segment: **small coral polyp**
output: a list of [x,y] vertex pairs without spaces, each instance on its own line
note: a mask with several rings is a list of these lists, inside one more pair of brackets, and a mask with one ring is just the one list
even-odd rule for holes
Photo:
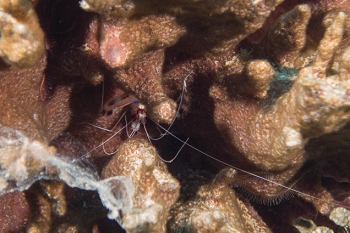
[[[345,231],[347,222],[329,219],[338,208],[350,209],[349,137],[350,101],[350,5],[348,1],[266,1],[244,0],[205,1],[189,0],[176,1],[60,0],[11,0],[0,2],[0,89],[0,191],[0,205],[7,205],[4,213],[0,211],[0,232],[7,232],[112,232],[297,232],[295,225],[326,226],[336,232]],[[139,107],[135,128],[148,116],[147,133],[142,127],[129,136],[124,128],[133,117],[128,103],[138,99],[147,110],[147,114]],[[172,163],[164,164],[182,145],[187,145]],[[150,136],[161,135],[161,139],[149,144]],[[181,94],[184,102],[176,101]],[[180,138],[189,138],[187,144]],[[170,126],[170,132],[163,132]]]

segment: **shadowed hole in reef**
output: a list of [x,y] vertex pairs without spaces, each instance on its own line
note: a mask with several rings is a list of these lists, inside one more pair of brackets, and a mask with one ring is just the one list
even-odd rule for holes
[[312,229],[313,225],[311,221],[307,219],[301,218],[299,218],[295,220],[293,225],[297,225],[307,229],[310,230],[312,230],[311,227]]
[[338,182],[334,179],[331,177],[322,177],[322,184],[325,188],[331,192],[332,196],[335,200],[342,201],[348,197],[350,193],[350,183],[348,182]]

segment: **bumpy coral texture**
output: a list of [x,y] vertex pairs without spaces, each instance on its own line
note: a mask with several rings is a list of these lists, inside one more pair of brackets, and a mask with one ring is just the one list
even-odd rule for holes
[[166,222],[169,210],[176,200],[178,196],[180,187],[178,181],[168,174],[167,168],[164,162],[160,161],[159,156],[156,150],[147,140],[134,138],[136,139],[129,139],[119,146],[118,150],[114,155],[102,172],[102,178],[107,178],[121,175],[131,177],[135,189],[134,204],[135,211],[132,213],[123,213],[123,218],[122,220],[124,229],[128,232],[138,232],[142,231],[151,232],[165,232]]
[[33,66],[40,58],[44,52],[44,33],[40,27],[36,13],[31,3],[28,1],[10,0],[12,1],[2,1],[0,4],[0,24],[1,28],[0,55],[6,63],[20,68]]
[[[49,153],[80,168],[96,172],[100,183],[114,176],[125,176],[131,179],[134,190],[132,210],[113,213],[120,224],[107,218],[108,211],[101,203],[96,192],[69,187],[62,181],[39,180],[25,191],[8,193],[0,197],[3,209],[0,213],[0,232],[95,232],[231,232],[299,232],[293,225],[310,223],[325,226],[337,232],[346,231],[327,217],[337,207],[350,209],[349,137],[350,81],[350,4],[346,1],[325,1],[280,0],[270,1],[234,0],[212,1],[177,0],[170,1],[68,0],[13,0],[0,2],[0,122],[0,126],[19,131],[31,141],[39,141],[44,148],[51,148]],[[9,153],[9,157],[1,155],[1,172],[10,170],[13,177],[0,177],[0,189],[21,178],[21,171],[33,170],[32,175],[42,169],[37,160],[24,163],[16,153]],[[177,138],[189,138],[189,143],[212,157],[212,159],[186,145],[174,162],[167,165],[158,157],[171,160],[183,143],[161,130],[168,125]],[[137,108],[139,101],[146,106],[147,119],[137,132],[130,137],[131,127],[140,122]],[[12,161],[18,161],[23,167],[13,166]],[[183,111],[180,117],[176,117],[179,106]],[[1,144],[2,151],[9,150]]]
[[246,200],[240,200],[229,185],[234,182],[236,171],[231,168],[222,170],[209,184],[201,186],[193,198],[185,202],[180,201],[173,207],[171,218],[168,224],[168,231],[201,232],[271,232],[269,229]]

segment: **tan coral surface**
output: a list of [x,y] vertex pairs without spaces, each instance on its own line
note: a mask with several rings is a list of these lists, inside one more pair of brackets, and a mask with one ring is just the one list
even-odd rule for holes
[[0,56],[9,64],[20,68],[33,66],[42,56],[44,52],[44,33],[40,27],[36,13],[33,7],[29,1],[11,0],[9,1],[1,1],[0,6],[0,25],[1,29],[0,52]]
[[171,207],[178,197],[180,187],[178,181],[169,174],[165,163],[159,159],[159,155],[156,150],[147,140],[141,139],[132,139],[126,141],[119,146],[118,150],[114,155],[102,172],[102,178],[107,178],[115,176],[124,176],[131,177],[135,189],[134,204],[134,211],[130,213],[123,213],[122,226],[128,232],[138,232],[142,231],[151,232],[166,232],[166,223],[168,212]]
[[205,232],[235,232],[240,233],[271,232],[269,228],[263,223],[262,219],[258,217],[254,210],[245,199],[242,200],[237,197],[229,185],[235,180],[235,169],[223,169],[209,184],[200,187],[193,199],[185,202],[179,201],[175,206],[172,211],[168,226],[168,231],[173,232],[179,231],[204,233]]
[[163,232],[167,231],[214,232],[251,231],[274,232],[296,232],[295,223],[313,223],[317,226],[326,226],[336,232],[345,231],[347,227],[338,225],[327,217],[336,208],[350,209],[349,137],[350,7],[349,1],[244,0],[202,1],[192,0],[146,1],[122,0],[12,0],[0,2],[0,184],[1,202],[9,205],[0,216],[0,231],[85,232]]

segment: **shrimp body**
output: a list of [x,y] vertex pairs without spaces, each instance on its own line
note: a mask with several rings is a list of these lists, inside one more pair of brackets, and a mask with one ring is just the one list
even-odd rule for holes
[[147,118],[146,110],[146,106],[138,101],[132,104],[133,105],[132,108],[133,108],[136,115],[134,120],[131,124],[131,130],[132,130],[129,136],[130,137],[134,136],[136,132],[140,129],[141,124],[144,125],[146,124],[146,116]]

